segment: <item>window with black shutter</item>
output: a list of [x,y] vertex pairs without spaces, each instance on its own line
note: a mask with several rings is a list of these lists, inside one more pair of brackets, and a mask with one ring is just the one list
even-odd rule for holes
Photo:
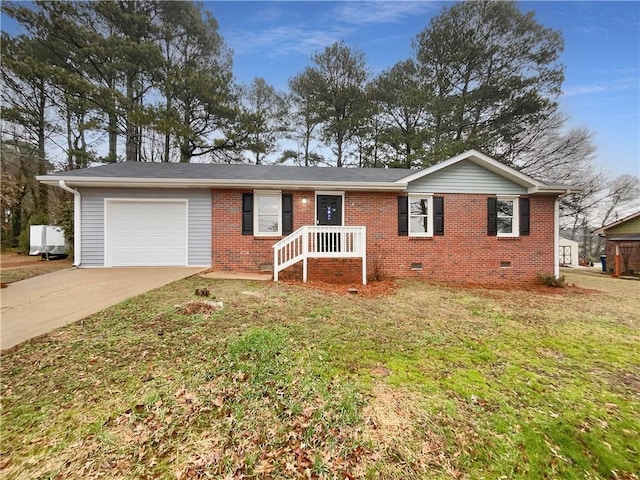
[[282,194],[282,235],[286,236],[293,232],[293,194]]
[[520,212],[520,220],[519,224],[520,230],[520,235],[530,235],[530,198],[520,198],[519,202]]
[[242,235],[253,235],[253,193],[242,193]]
[[439,236],[444,236],[444,197],[439,197],[435,196],[437,197],[433,197],[434,227],[434,235]]
[[487,200],[487,234],[490,236],[497,236],[497,198],[493,197],[489,197]]
[[398,236],[408,236],[408,196],[398,196]]

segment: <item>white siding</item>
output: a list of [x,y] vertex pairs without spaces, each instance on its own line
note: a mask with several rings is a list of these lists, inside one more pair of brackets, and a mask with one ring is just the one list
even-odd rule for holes
[[412,182],[408,186],[408,192],[453,193],[502,194],[527,194],[527,189],[468,160],[464,160]]
[[188,214],[188,265],[193,266],[211,266],[211,208],[211,191],[207,189],[159,189],[111,188],[79,188],[82,197],[81,220],[82,226],[81,243],[81,265],[99,267],[104,266],[104,215],[105,209],[104,198],[152,199],[187,199],[189,207]]

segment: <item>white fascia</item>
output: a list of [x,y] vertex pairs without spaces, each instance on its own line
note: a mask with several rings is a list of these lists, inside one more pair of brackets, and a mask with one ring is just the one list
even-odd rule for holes
[[402,191],[406,189],[406,183],[388,182],[334,182],[294,181],[286,182],[274,180],[228,180],[206,179],[155,179],[100,177],[84,178],[76,177],[38,176],[36,180],[49,185],[57,185],[61,180],[78,187],[131,187],[154,188],[247,188],[306,190],[314,190],[323,189],[327,190],[364,191]]
[[528,194],[555,194],[563,196],[576,193],[580,193],[584,187],[580,186],[554,185],[542,185],[529,188],[527,191]]

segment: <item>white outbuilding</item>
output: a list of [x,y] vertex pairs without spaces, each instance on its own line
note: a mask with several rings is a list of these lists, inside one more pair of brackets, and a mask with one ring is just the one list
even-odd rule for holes
[[578,242],[561,237],[559,239],[559,261],[561,266],[568,266],[575,267],[579,266],[579,247]]

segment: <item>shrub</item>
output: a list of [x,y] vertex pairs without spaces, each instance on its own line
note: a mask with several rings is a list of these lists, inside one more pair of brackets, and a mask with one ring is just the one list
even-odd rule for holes
[[566,280],[564,275],[557,277],[553,274],[545,273],[538,273],[538,277],[541,281],[543,285],[551,287],[566,287],[567,285]]
[[383,269],[383,265],[382,256],[378,251],[378,247],[376,244],[375,253],[371,254],[368,264],[369,264],[368,281],[374,281],[379,282],[385,280],[386,276]]

